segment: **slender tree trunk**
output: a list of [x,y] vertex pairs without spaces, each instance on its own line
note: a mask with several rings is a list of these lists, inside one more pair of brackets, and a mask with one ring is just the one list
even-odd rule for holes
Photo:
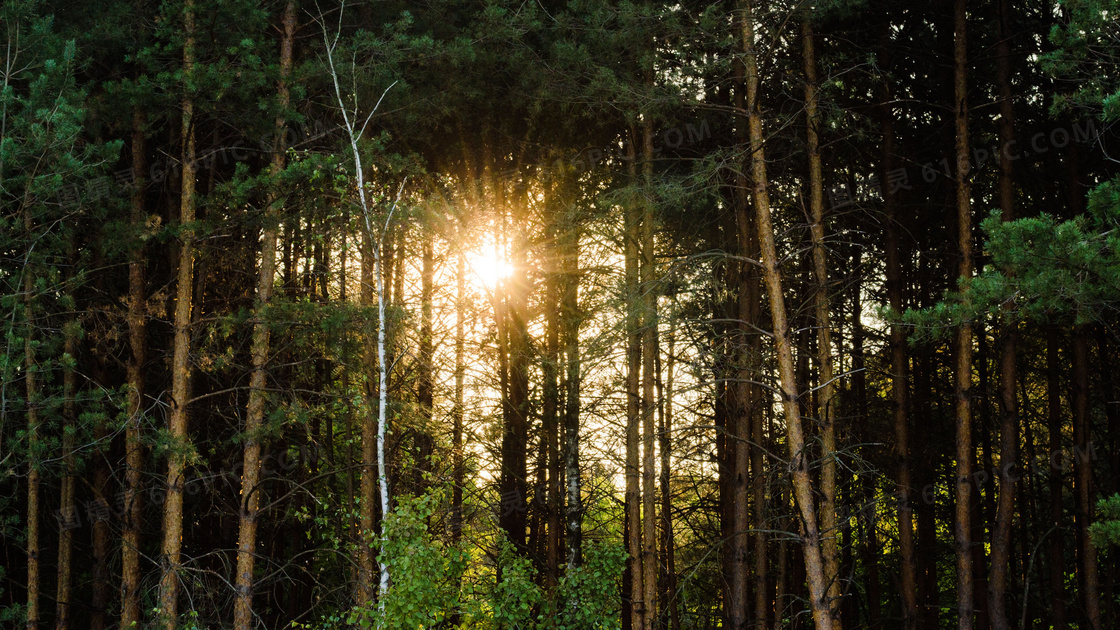
[[818,402],[822,447],[821,493],[819,507],[823,537],[822,541],[825,573],[828,581],[828,595],[835,629],[840,630],[841,595],[839,549],[836,511],[837,485],[836,440],[837,397],[835,393],[829,301],[828,256],[825,241],[823,202],[823,181],[819,140],[818,83],[811,10],[807,8],[802,11],[801,32],[805,77],[805,104],[807,123],[807,149],[809,160],[810,233],[812,244],[812,258],[816,285],[813,302],[817,329],[817,362],[819,373]]
[[1086,616],[1091,630],[1101,630],[1100,593],[1096,550],[1089,536],[1089,525],[1092,520],[1092,442],[1089,403],[1089,376],[1088,369],[1089,359],[1088,334],[1084,326],[1078,326],[1073,333],[1073,444],[1074,481],[1076,504],[1076,515],[1078,558],[1078,567]]
[[[463,250],[464,239],[460,236],[460,245],[456,263],[456,303],[454,399],[452,414],[452,473],[453,477],[451,522],[452,546],[458,545],[462,539],[463,511],[463,485],[465,480],[464,459],[464,410],[465,362],[465,310],[466,288],[465,284],[466,262]],[[460,223],[459,234],[463,235],[466,231]]]
[[[925,630],[939,628],[941,589],[938,581],[937,562],[937,517],[934,503],[925,500],[924,494],[915,492],[910,506],[920,506],[915,510],[917,519],[915,545],[919,598],[919,627]],[[912,383],[914,403],[911,410],[915,418],[915,444],[926,444],[930,438],[931,419],[938,417],[930,380],[938,367],[929,353],[916,352],[912,357],[913,365]],[[923,449],[912,453],[908,456],[914,464],[912,471],[915,488],[925,489],[933,487],[942,471],[937,470],[933,455]]]
[[[1117,384],[1120,380],[1113,371],[1109,345],[1106,338],[1107,330],[1104,326],[1097,328],[1097,338],[1098,361],[1107,430],[1106,445],[1104,449],[1108,460],[1108,477],[1097,486],[1108,496],[1120,492],[1120,406],[1120,400],[1117,400]],[[1106,575],[1105,582],[1102,586],[1102,600],[1105,607],[1102,613],[1102,618],[1116,618],[1120,611],[1120,604],[1117,600],[1116,593],[1120,583],[1120,559],[1114,554],[1109,554],[1104,571]]]
[[[755,589],[754,627],[764,630],[772,625],[775,617],[774,598],[774,585],[770,572],[768,545],[769,537],[767,533],[771,527],[767,515],[767,493],[768,481],[765,469],[767,437],[764,428],[766,415],[763,406],[769,404],[760,397],[756,397],[751,412],[751,454],[750,458],[753,504],[753,566]],[[756,318],[759,310],[761,288],[756,274],[752,281]],[[754,356],[761,356],[761,339],[756,333],[749,345]]]
[[[728,627],[733,630],[744,630],[750,622],[749,609],[750,575],[750,459],[751,415],[754,405],[752,381],[758,377],[753,362],[758,360],[750,344],[756,337],[751,327],[757,323],[751,311],[757,309],[757,294],[751,295],[752,284],[757,282],[751,262],[729,260],[725,263],[728,292],[736,295],[735,325],[727,331],[725,345],[727,349],[727,404],[723,435],[726,466],[720,470],[721,527],[726,590],[724,614]],[[731,199],[734,208],[737,251],[742,258],[757,258],[755,227],[749,196],[748,165],[736,170]],[[745,64],[741,59],[735,63],[735,106],[741,109],[746,105],[745,87],[746,73]],[[747,131],[740,126],[736,131],[736,139],[742,146],[749,142]]]
[[[734,209],[738,253],[744,260],[726,262],[728,289],[736,294],[735,327],[727,334],[728,361],[733,367],[727,370],[729,378],[725,387],[729,404],[723,434],[726,466],[720,470],[721,494],[721,523],[726,589],[724,614],[730,629],[743,630],[750,622],[749,600],[750,586],[750,542],[759,544],[762,528],[751,534],[751,448],[752,419],[758,399],[753,381],[759,379],[757,337],[753,328],[757,323],[759,304],[758,278],[753,264],[744,259],[757,259],[757,239],[749,194],[748,166],[736,169],[732,199]],[[746,105],[746,69],[742,56],[735,63],[735,106],[743,110]],[[741,126],[736,131],[736,141],[744,146],[749,142],[747,130]],[[765,588],[756,588],[755,593],[765,593]]]
[[563,324],[563,341],[566,364],[565,419],[564,435],[566,442],[564,451],[566,491],[566,524],[567,564],[569,570],[577,568],[582,564],[582,490],[580,472],[580,355],[579,340],[580,318],[578,299],[580,273],[579,268],[579,227],[574,210],[569,210],[565,224],[563,260],[564,288],[561,304],[561,320]]
[[[388,365],[386,361],[387,308],[386,287],[379,240],[385,241],[407,179],[401,183],[395,200],[390,205],[383,229],[376,230],[367,198],[359,142],[361,131],[355,128],[356,118],[352,119],[341,91],[338,74],[333,62],[333,53],[337,44],[337,37],[333,44],[325,27],[323,33],[329,67],[336,98],[350,145],[355,172],[356,186],[364,227],[362,262],[362,304],[370,304],[375,289],[377,298],[377,337],[375,358],[368,332],[364,337],[364,364],[369,374],[376,360],[378,375],[378,398],[376,419],[372,414],[372,386],[366,385],[367,404],[370,409],[362,423],[361,528],[359,546],[358,594],[366,603],[373,600],[372,577],[375,545],[384,550],[385,532],[381,530],[378,543],[374,543],[374,480],[375,476],[380,498],[381,515],[388,515],[390,501],[385,456],[385,439],[388,417]],[[387,563],[380,563],[379,602],[382,606],[390,585],[390,571]],[[372,117],[380,105],[380,101],[367,116]],[[372,469],[376,458],[376,476]]]
[[973,361],[976,368],[976,389],[973,393],[974,405],[974,420],[972,424],[973,444],[977,445],[973,471],[984,471],[981,475],[972,477],[972,496],[970,524],[973,576],[974,630],[990,630],[988,604],[989,599],[987,549],[985,534],[985,525],[993,521],[995,513],[994,485],[986,475],[994,468],[993,455],[989,393],[989,349],[987,328],[984,322],[978,322],[972,333],[977,346]]
[[[764,429],[766,414],[771,405],[771,397],[756,384],[751,383],[748,390],[750,397],[747,409],[749,422],[750,454],[749,458],[753,515],[753,532],[752,536],[754,584],[754,628],[764,630],[772,624],[774,618],[773,585],[769,575],[768,532],[772,527],[767,520],[767,494],[768,480],[765,468],[767,439]],[[741,309],[747,318],[743,329],[747,337],[744,341],[748,355],[755,364],[752,372],[746,376],[753,381],[760,381],[762,372],[762,337],[757,331],[761,329],[762,291],[758,269],[755,265],[748,263],[741,268],[749,275],[739,280],[746,284],[739,288],[746,300],[747,309]],[[750,230],[747,236],[745,255],[749,259],[758,260],[760,256],[757,227],[754,221],[750,221]]]
[[[905,330],[902,325],[895,323],[890,326],[890,370],[894,440],[893,455],[896,475],[897,521],[900,561],[901,629],[915,630],[917,626],[917,585],[909,442],[909,365]],[[896,208],[896,192],[889,187],[883,191],[886,220],[886,288],[890,309],[900,314],[903,310],[903,275],[899,243],[899,220]],[[892,98],[888,85],[884,90],[882,113],[883,155],[883,171],[880,181],[889,181],[888,173],[894,170],[894,121],[889,103]]]
[[1059,345],[1058,333],[1056,327],[1048,327],[1046,337],[1048,445],[1049,453],[1047,458],[1049,485],[1049,520],[1053,531],[1048,538],[1049,590],[1049,616],[1054,630],[1066,630],[1064,573],[1065,569],[1062,528],[1063,518],[1062,502],[1063,486],[1061,472],[1052,464],[1054,455],[1062,452],[1062,423]]
[[[267,379],[266,367],[270,357],[270,330],[268,322],[268,312],[275,284],[276,254],[281,202],[274,192],[268,202],[260,250],[260,259],[251,353],[253,365],[246,416],[240,500],[238,547],[235,582],[234,625],[235,630],[249,630],[253,624],[253,596],[257,530],[261,493],[260,489],[262,432],[265,411]],[[276,137],[272,158],[272,174],[277,177],[284,167],[286,150],[284,143],[286,124],[285,110],[289,107],[290,96],[288,82],[292,66],[292,51],[296,20],[296,8],[294,0],[286,2],[282,20],[282,36],[280,44],[280,79],[278,83],[278,104],[280,113],[275,120]]]
[[[546,304],[550,305],[545,311],[545,351],[542,363],[543,386],[542,439],[545,443],[545,454],[547,474],[546,506],[545,571],[545,584],[551,597],[559,577],[561,516],[560,509],[561,488],[560,483],[559,440],[559,355],[560,349],[559,310],[551,305],[560,305],[561,283],[559,231],[557,224],[553,221],[549,226],[549,253],[546,272]],[[556,203],[556,198],[551,198],[550,203]]]
[[[40,424],[39,409],[38,366],[35,349],[34,299],[35,283],[33,265],[26,259],[23,271],[23,289],[25,329],[24,338],[24,363],[26,400],[28,463],[28,476],[26,518],[27,582],[27,603],[26,624],[27,630],[37,630],[39,622],[40,572],[40,533],[39,529],[40,507],[39,432]],[[27,243],[33,242],[33,222],[30,206],[25,203],[23,207],[23,220]]]
[[[961,630],[972,630],[974,623],[974,604],[971,529],[971,467],[973,455],[971,432],[972,358],[973,335],[969,325],[961,325],[956,334],[955,398],[956,462],[954,541],[957,561],[956,582],[957,599],[956,604],[957,627]],[[954,33],[953,60],[955,129],[956,195],[959,259],[958,275],[962,282],[969,281],[973,272],[970,167],[967,88],[966,0],[954,0]]]
[[[60,496],[60,512],[64,517],[78,512],[75,500],[75,486],[77,467],[74,452],[76,448],[75,433],[78,429],[76,403],[76,377],[72,362],[76,361],[77,349],[77,338],[75,330],[68,328],[65,332],[64,353],[70,360],[64,367],[63,380],[63,432],[61,444],[65,474],[62,480]],[[56,593],[56,616],[55,625],[58,630],[67,630],[70,626],[71,613],[73,538],[73,527],[60,527],[59,536]],[[78,322],[71,322],[75,327]]]
[[[1017,323],[1006,315],[1001,323],[1002,341],[1000,348],[1000,444],[999,493],[991,549],[991,568],[989,576],[989,614],[993,630],[1012,630],[1007,608],[1007,581],[1010,568],[1011,538],[1011,527],[1014,516],[1018,458],[1018,408],[1016,392],[1017,377]],[[1000,102],[1000,147],[1009,147],[1014,141],[1014,130],[1011,79],[1011,54],[1008,0],[999,0],[999,41],[997,45],[997,79]],[[1007,151],[1000,151],[999,198],[1003,221],[1010,221],[1015,219],[1012,161]]]
[[[92,566],[91,571],[90,626],[91,630],[103,630],[110,627],[107,611],[111,597],[110,575],[111,535],[108,519],[94,519],[92,526]],[[108,492],[110,476],[109,464],[100,456],[94,466],[93,475],[93,484],[100,496],[105,496]],[[95,435],[104,440],[107,432],[103,426]]]
[[817,630],[830,630],[834,627],[827,592],[827,582],[820,544],[820,535],[799,410],[798,406],[800,397],[797,386],[780,270],[771,218],[763,140],[762,118],[759,103],[759,80],[752,0],[740,0],[739,8],[743,13],[741,37],[746,56],[749,144],[751,156],[752,189],[764,276],[769,299],[780,380],[780,392],[787,430],[787,440],[791,459],[790,468],[795,496],[803,526],[802,545],[812,613]]
[[121,628],[129,628],[140,622],[140,544],[142,509],[141,496],[144,453],[142,430],[145,371],[147,349],[146,312],[145,248],[140,236],[145,221],[144,206],[146,178],[145,114],[138,106],[134,111],[131,143],[132,167],[137,179],[131,192],[131,224],[136,242],[130,255],[128,312],[129,340],[131,354],[127,369],[128,390],[127,397],[128,422],[125,432],[126,453],[125,458],[124,510],[121,549]]
[[[882,627],[882,602],[880,557],[882,553],[878,538],[879,500],[875,475],[862,473],[862,496],[864,517],[860,519],[866,526],[863,562],[867,573],[868,628],[876,630]],[[863,287],[856,283],[852,291],[852,377],[851,384],[854,402],[854,420],[856,424],[867,427],[870,416],[867,395],[867,376],[865,354],[865,332],[862,320],[863,306],[861,295]],[[863,251],[854,247],[852,269],[853,276],[859,278],[866,272],[862,259]],[[865,441],[869,442],[875,439],[872,434],[866,433]],[[909,570],[912,577],[913,569],[912,565]]]
[[162,557],[159,603],[162,626],[168,630],[174,630],[178,620],[179,575],[183,525],[183,484],[189,446],[187,407],[190,395],[190,372],[191,305],[194,280],[194,240],[196,156],[193,89],[195,57],[195,0],[186,0],[183,6],[183,81],[186,94],[183,99],[180,136],[182,143],[182,166],[179,222],[184,228],[180,234],[180,244],[173,340],[171,408],[168,424],[169,437],[173,444],[168,457],[167,484],[163,518]]
[[434,357],[435,353],[433,331],[433,286],[434,264],[433,236],[430,229],[422,235],[421,254],[421,302],[420,335],[417,362],[417,402],[420,409],[422,425],[417,434],[417,477],[416,495],[423,494],[430,483],[425,477],[432,472],[431,458],[434,450]]
[[[625,296],[627,343],[627,359],[626,390],[627,398],[625,500],[627,528],[629,532],[627,569],[630,575],[629,605],[633,630],[644,630],[644,597],[642,572],[640,443],[641,433],[641,377],[642,347],[639,286],[639,253],[641,218],[637,198],[626,204],[624,247],[625,267]],[[632,184],[637,185],[636,162],[637,156],[633,146],[638,136],[632,129],[629,160]]]
[[[1020,465],[1023,479],[1021,487],[1026,488],[1018,511],[1019,527],[1012,532],[1019,546],[1019,582],[1025,588],[1037,593],[1038,585],[1032,578],[1036,571],[1041,575],[1040,563],[1036,557],[1043,536],[1048,536],[1048,529],[1038,511],[1039,483],[1038,470],[1033,466],[1029,467]],[[1027,451],[1020,454],[1020,460],[1028,462],[1037,462],[1037,446],[1031,422],[1024,422],[1023,447]],[[1019,398],[1027,408],[1034,407],[1027,385],[1029,381],[1034,384],[1036,375],[1025,370],[1018,372],[1019,380]],[[1028,599],[1020,614],[1026,614],[1031,621],[1028,627],[1033,629],[1035,619],[1041,618],[1041,598],[1037,596]],[[1013,606],[1011,612],[1016,612]],[[1013,564],[1011,570],[1016,568]]]
[[[737,323],[731,348],[731,358],[735,367],[731,373],[733,380],[728,385],[731,402],[728,411],[726,435],[730,474],[726,498],[730,503],[730,531],[725,543],[730,560],[729,567],[727,614],[732,630],[742,630],[747,628],[751,620],[749,608],[750,586],[750,565],[749,545],[751,534],[750,489],[751,421],[756,401],[754,388],[751,382],[757,378],[756,366],[752,363],[758,360],[748,341],[755,336],[751,327],[757,319],[754,315],[758,308],[757,293],[752,291],[753,275],[748,263],[739,263],[736,275],[738,284]],[[749,258],[753,243],[757,241],[745,188],[747,184],[743,181],[744,190],[736,192],[736,227],[741,255]]]
[[[375,558],[374,536],[377,495],[376,487],[378,462],[376,445],[378,420],[373,401],[377,394],[374,379],[378,371],[378,356],[374,332],[367,329],[363,337],[363,365],[365,376],[364,388],[366,404],[361,420],[361,459],[358,495],[359,511],[358,538],[358,578],[357,593],[359,606],[373,601],[376,595],[374,586]],[[367,229],[363,234],[362,242],[360,303],[368,308],[374,303],[375,270],[375,248],[381,247]]]
[[1103,489],[1109,494],[1120,492],[1120,402],[1117,398],[1117,392],[1120,379],[1113,370],[1113,363],[1107,334],[1108,329],[1100,326],[1097,330],[1096,338],[1099,372],[1102,376],[1101,381],[1105,404],[1105,417],[1107,425],[1107,450],[1109,475]]
[[[525,280],[514,273],[504,281],[506,303],[504,308],[508,353],[508,372],[507,417],[503,434],[501,484],[504,505],[500,525],[519,553],[526,554],[527,480],[528,411],[529,343],[526,316],[527,294],[528,288]],[[526,242],[523,232],[526,229],[518,208],[513,215],[513,240],[511,265],[518,270],[526,269]],[[522,199],[508,205],[503,198],[502,205],[518,207]]]
[[[777,548],[777,563],[776,570],[774,607],[775,611],[773,628],[779,628],[780,621],[775,621],[785,617],[785,600],[789,600],[790,586],[790,575],[788,546],[787,542],[790,537],[786,535],[778,537]],[[787,514],[789,505],[786,487],[784,486],[779,490],[776,503],[779,514]],[[789,520],[782,516],[778,521],[780,529],[784,530],[783,534],[790,533]]]
[[676,320],[675,313],[671,313],[668,334],[664,387],[660,372],[660,359],[658,364],[659,410],[660,419],[659,428],[660,481],[661,489],[661,548],[662,558],[660,565],[662,572],[661,600],[666,610],[666,619],[668,623],[662,626],[668,630],[680,630],[679,603],[677,596],[677,580],[675,560],[675,542],[672,513],[672,491],[671,484],[673,409],[673,393],[675,360]]
[[641,232],[641,259],[640,274],[642,306],[642,392],[641,407],[643,446],[642,477],[642,566],[644,609],[644,630],[652,630],[659,619],[659,604],[657,600],[657,580],[658,572],[656,504],[657,500],[656,480],[657,470],[655,455],[656,363],[659,354],[658,341],[658,287],[654,238],[656,220],[653,193],[653,123],[649,115],[643,115],[643,166],[645,186]]
[[[524,499],[518,494],[515,477],[509,468],[512,464],[512,457],[508,452],[512,439],[509,435],[512,425],[512,414],[510,401],[509,336],[508,293],[502,279],[493,293],[494,317],[497,331],[498,343],[499,392],[501,401],[502,423],[503,434],[502,438],[499,485],[499,527],[510,539],[510,531],[516,527],[515,511],[522,509]],[[503,214],[501,234],[504,242],[507,232],[507,223]]]

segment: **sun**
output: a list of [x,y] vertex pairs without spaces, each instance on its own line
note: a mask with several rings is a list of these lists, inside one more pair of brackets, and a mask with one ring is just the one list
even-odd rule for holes
[[485,243],[480,249],[467,254],[467,263],[472,284],[478,289],[490,292],[503,280],[511,275],[513,271],[513,267],[506,259],[497,246],[491,243]]

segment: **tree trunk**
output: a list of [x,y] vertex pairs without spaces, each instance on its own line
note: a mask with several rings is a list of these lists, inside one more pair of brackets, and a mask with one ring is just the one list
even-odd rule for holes
[[[1120,400],[1117,400],[1117,384],[1120,380],[1113,371],[1109,345],[1107,341],[1107,328],[1102,326],[1097,329],[1096,341],[1097,345],[1099,370],[1107,431],[1104,450],[1108,461],[1108,476],[1099,486],[1105,495],[1111,496],[1120,492],[1120,406]],[[1102,587],[1102,599],[1105,607],[1101,615],[1105,618],[1116,618],[1120,611],[1120,603],[1115,593],[1120,585],[1120,559],[1114,554],[1108,554],[1104,571],[1107,577]]]
[[657,471],[655,455],[655,418],[656,404],[655,391],[656,381],[655,368],[659,353],[658,340],[658,286],[654,246],[655,216],[653,193],[653,123],[649,115],[643,115],[643,160],[644,182],[640,276],[642,303],[642,392],[641,406],[643,446],[642,477],[642,566],[644,615],[643,624],[645,630],[652,630],[659,618],[657,595],[658,557],[657,552],[656,487]]
[[[261,494],[260,490],[262,433],[265,410],[267,378],[266,369],[270,356],[270,330],[268,322],[268,312],[275,282],[276,254],[281,202],[274,192],[268,200],[260,250],[260,266],[258,278],[251,353],[253,362],[246,416],[240,500],[238,546],[235,582],[234,625],[235,630],[249,630],[253,624],[253,596],[257,525]],[[286,128],[286,113],[290,98],[288,82],[292,66],[292,50],[296,19],[295,0],[290,0],[286,3],[282,19],[282,36],[280,44],[280,78],[278,84],[278,105],[280,113],[275,120],[276,137],[272,157],[272,174],[277,177],[284,168],[286,151],[284,144]]]
[[[864,518],[859,519],[867,526],[864,548],[864,562],[867,575],[868,628],[876,630],[882,627],[882,597],[879,559],[882,554],[878,538],[878,495],[875,476],[871,474],[863,474],[862,490]],[[870,417],[867,395],[867,376],[865,356],[865,332],[862,320],[863,306],[861,295],[862,287],[857,284],[852,290],[852,385],[854,404],[854,419],[857,424],[866,427]],[[855,247],[853,255],[852,275],[859,278],[866,272],[861,260],[863,253],[861,249]],[[865,433],[864,442],[874,441],[874,437],[869,433]],[[913,565],[907,570],[913,577]],[[911,543],[912,547],[912,524],[911,520]]]
[[[1001,323],[1002,343],[1000,347],[1000,438],[999,493],[991,546],[991,567],[989,577],[989,614],[993,630],[1012,630],[1007,608],[1007,581],[1010,568],[1011,528],[1014,515],[1018,460],[1018,408],[1016,392],[1017,378],[1017,323],[1005,315]],[[997,79],[1000,102],[1000,147],[1009,147],[1014,141],[1014,130],[1011,79],[1011,54],[1008,0],[999,0],[999,41],[997,45]],[[1015,219],[1011,156],[1005,151],[1000,151],[999,199],[1003,222]]]
[[668,334],[664,387],[660,372],[660,359],[658,364],[659,436],[661,503],[661,559],[662,581],[660,598],[666,610],[666,618],[667,624],[663,622],[662,627],[668,630],[680,630],[679,603],[677,596],[677,580],[675,560],[675,539],[673,531],[671,473],[672,457],[673,393],[675,360],[676,322],[675,313],[671,313]]
[[[77,509],[75,502],[75,486],[77,467],[74,452],[76,448],[75,433],[78,429],[76,405],[76,377],[73,365],[77,355],[77,342],[76,331],[69,327],[65,330],[64,353],[70,360],[64,365],[63,382],[63,429],[61,445],[64,469],[60,495],[60,513],[65,518],[72,514],[76,515]],[[56,616],[55,625],[57,630],[68,630],[70,624],[72,603],[71,599],[72,587],[73,528],[66,526],[59,529],[56,595]],[[70,326],[78,326],[75,320]]]
[[581,382],[579,338],[580,320],[578,293],[580,276],[579,265],[579,225],[575,218],[575,210],[569,210],[564,228],[564,244],[563,259],[564,291],[561,302],[561,320],[563,324],[563,340],[566,365],[565,389],[564,432],[566,443],[564,447],[566,492],[566,536],[568,570],[578,568],[582,563],[582,490],[580,472],[580,386]]
[[1073,333],[1073,442],[1074,484],[1075,488],[1078,559],[1078,568],[1086,617],[1092,630],[1101,630],[1100,599],[1100,587],[1097,564],[1097,553],[1089,535],[1089,526],[1093,515],[1092,492],[1092,465],[1091,456],[1093,450],[1089,404],[1089,379],[1088,366],[1089,360],[1088,333],[1084,326],[1078,326]]
[[[728,404],[724,432],[725,468],[721,470],[721,519],[726,587],[724,613],[729,629],[744,630],[749,624],[750,561],[749,550],[751,539],[750,486],[751,426],[755,389],[750,382],[758,378],[757,362],[758,356],[751,344],[757,337],[751,327],[757,323],[754,313],[758,308],[758,294],[751,290],[758,284],[751,262],[727,260],[726,275],[729,293],[733,291],[736,296],[735,326],[727,331],[727,394]],[[748,164],[736,169],[732,198],[738,254],[744,259],[757,259],[757,239],[749,196]],[[741,59],[735,63],[735,106],[742,109],[746,106],[746,65]],[[736,131],[736,139],[742,146],[750,142],[746,130],[740,126]]]
[[[358,575],[357,594],[359,598],[358,605],[366,605],[372,602],[377,594],[374,587],[375,557],[374,537],[376,533],[375,515],[377,500],[378,461],[377,452],[377,429],[378,419],[373,402],[380,386],[373,383],[379,368],[376,335],[367,327],[363,335],[363,369],[365,376],[364,391],[366,402],[366,408],[361,420],[361,459],[359,485]],[[368,229],[363,232],[361,266],[360,303],[367,308],[374,304],[374,287],[383,283],[379,277],[375,283],[374,275],[381,275],[375,249],[380,246]]]
[[[771,408],[770,395],[752,382],[749,389],[748,417],[749,421],[751,493],[753,497],[753,532],[752,537],[755,605],[754,612],[754,627],[764,630],[774,622],[773,584],[769,574],[768,541],[771,526],[767,519],[767,493],[768,481],[765,465],[767,457],[766,412]],[[752,381],[760,381],[763,372],[761,327],[762,289],[757,266],[747,262],[742,268],[749,274],[739,280],[746,283],[739,289],[745,296],[747,308],[741,310],[746,316],[743,329],[748,338],[744,341],[748,353],[755,365],[753,371],[747,375]],[[745,257],[755,260],[759,259],[759,241],[755,222],[750,220]]]
[[759,104],[759,80],[752,0],[740,0],[740,9],[743,13],[741,37],[746,58],[749,142],[753,196],[764,277],[769,299],[779,372],[781,400],[785,416],[790,457],[790,468],[795,496],[803,527],[802,546],[812,614],[817,630],[830,630],[834,627],[827,592],[827,583],[820,544],[820,535],[813,495],[813,486],[808,466],[800,413],[798,406],[800,397],[797,386],[779,262],[777,256],[768,192],[761,111]]
[[[917,586],[912,489],[909,448],[909,366],[906,336],[903,326],[893,322],[890,328],[890,372],[894,441],[893,455],[896,475],[897,524],[898,528],[902,630],[915,630],[917,626]],[[896,208],[896,192],[888,186],[883,192],[886,221],[885,237],[886,287],[889,307],[896,313],[902,313],[904,283],[900,251],[899,220]],[[888,85],[884,90],[881,109],[883,142],[883,163],[881,181],[888,181],[896,162],[894,154],[894,123],[890,103],[892,96]]]
[[182,143],[182,165],[179,222],[184,228],[181,232],[174,319],[173,352],[171,371],[171,407],[168,430],[172,446],[168,459],[163,520],[162,559],[159,601],[161,621],[164,628],[174,630],[178,620],[179,575],[183,525],[183,491],[184,477],[190,443],[187,431],[188,418],[187,410],[190,394],[191,303],[194,286],[194,237],[196,157],[193,90],[195,55],[195,0],[186,0],[183,6],[183,82],[188,94],[183,98],[180,135]]
[[[40,533],[39,529],[40,507],[39,433],[40,421],[39,413],[38,368],[34,339],[35,333],[33,297],[35,289],[34,269],[29,261],[23,270],[24,314],[25,323],[24,344],[24,360],[27,426],[28,470],[26,518],[27,581],[27,603],[26,624],[27,630],[37,630],[39,621],[40,571]],[[30,206],[24,203],[23,212],[24,227],[28,243],[34,242],[33,223]]]
[[830,313],[829,306],[828,254],[826,249],[823,210],[823,181],[818,130],[818,83],[811,10],[807,7],[803,12],[801,28],[805,77],[805,93],[809,166],[810,232],[812,244],[812,259],[816,284],[813,303],[817,329],[818,402],[822,449],[821,490],[819,508],[821,521],[824,568],[828,585],[828,596],[835,630],[840,630],[841,595],[839,550],[836,511],[837,487],[836,438],[837,399],[835,395]]
[[[528,386],[530,354],[526,315],[527,282],[515,272],[503,282],[505,298],[504,315],[508,354],[508,387],[506,397],[506,417],[502,443],[501,485],[503,506],[499,525],[521,555],[526,553],[527,481],[527,456],[529,412]],[[519,209],[512,215],[513,243],[510,249],[512,256],[511,265],[518,271],[526,269],[526,242],[523,232],[526,228]],[[504,195],[499,203],[507,208],[518,206],[523,200],[518,199],[512,204],[507,203]]]
[[[545,443],[544,453],[546,461],[547,481],[545,508],[546,521],[545,554],[545,584],[550,597],[554,590],[559,576],[560,538],[561,519],[560,508],[561,489],[560,485],[559,438],[559,370],[560,332],[559,309],[549,306],[545,313],[545,351],[542,362],[543,390],[542,429],[541,438]],[[547,305],[560,305],[561,283],[559,229],[554,220],[549,226],[548,240],[550,245],[545,278]],[[549,202],[556,203],[554,196]]]
[[1057,329],[1049,326],[1046,337],[1048,445],[1049,453],[1047,458],[1049,485],[1049,518],[1052,532],[1048,538],[1050,620],[1054,630],[1066,630],[1064,573],[1065,567],[1063,545],[1063,511],[1062,506],[1063,484],[1061,471],[1053,465],[1055,454],[1063,452],[1060,365],[1058,350],[1059,341]]
[[[625,205],[625,296],[627,343],[627,369],[626,376],[627,412],[625,458],[626,462],[625,489],[626,522],[629,533],[627,544],[628,557],[627,566],[630,577],[629,605],[633,630],[645,630],[644,615],[642,565],[640,464],[641,400],[640,386],[641,378],[642,347],[639,287],[639,253],[641,218],[637,199],[632,199]],[[632,185],[637,186],[635,143],[638,135],[632,129],[631,136],[629,165]]]
[[976,389],[972,392],[975,400],[972,427],[973,443],[976,447],[972,481],[972,494],[970,528],[973,576],[974,630],[990,630],[988,604],[989,599],[987,549],[985,533],[985,525],[993,521],[995,513],[994,484],[987,473],[994,468],[993,459],[992,434],[990,430],[989,371],[988,337],[985,322],[978,322],[972,333],[976,344],[974,363],[976,367]]
[[460,245],[456,262],[456,302],[454,400],[452,414],[452,472],[453,476],[451,522],[452,546],[457,546],[462,539],[463,513],[463,485],[465,480],[464,459],[464,431],[465,337],[466,261],[464,251],[464,239],[465,229],[460,221]]
[[[92,525],[92,560],[94,564],[91,570],[92,579],[90,605],[90,630],[104,630],[110,626],[107,611],[111,597],[110,575],[111,539],[110,525],[107,519],[95,519]],[[105,496],[108,491],[110,476],[109,464],[100,456],[93,469],[93,484],[98,494]],[[106,437],[107,431],[103,428],[97,432],[102,440]]]
[[[973,454],[971,433],[972,355],[973,335],[969,325],[961,325],[956,334],[955,401],[956,463],[954,542],[957,562],[956,569],[956,614],[958,630],[972,630],[974,623],[974,607],[971,529],[971,471]],[[954,85],[956,202],[959,257],[958,275],[961,282],[967,282],[972,276],[973,270],[970,169],[967,88],[966,0],[954,0],[953,81]]]
[[420,335],[417,360],[417,401],[421,415],[421,424],[417,433],[417,482],[415,493],[419,495],[426,493],[429,482],[426,477],[432,472],[431,460],[434,449],[434,366],[433,307],[433,283],[434,265],[433,236],[430,228],[422,235],[421,256],[421,300]]
[[146,266],[144,242],[140,234],[145,222],[144,207],[146,180],[143,176],[146,171],[145,114],[138,106],[134,111],[131,144],[133,172],[138,176],[130,195],[131,209],[130,221],[136,242],[130,254],[128,311],[129,341],[131,354],[127,369],[128,390],[127,394],[126,461],[121,552],[121,628],[129,628],[140,622],[140,544],[142,509],[141,496],[144,455],[142,429],[147,341],[145,297],[146,293],[145,270]]

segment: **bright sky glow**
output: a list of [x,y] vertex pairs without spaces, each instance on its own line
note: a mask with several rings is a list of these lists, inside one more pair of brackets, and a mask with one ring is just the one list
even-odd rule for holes
[[478,250],[467,254],[467,261],[471,274],[471,281],[477,289],[484,290],[488,292],[493,290],[499,282],[512,274],[514,268],[505,258],[504,254],[494,243],[484,243]]

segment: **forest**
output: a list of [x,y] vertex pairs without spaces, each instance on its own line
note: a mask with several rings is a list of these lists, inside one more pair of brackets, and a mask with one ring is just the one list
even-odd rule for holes
[[1120,624],[1120,173],[1114,153],[1120,118],[1120,0],[349,0],[0,0],[0,629],[375,630],[1107,630]]

